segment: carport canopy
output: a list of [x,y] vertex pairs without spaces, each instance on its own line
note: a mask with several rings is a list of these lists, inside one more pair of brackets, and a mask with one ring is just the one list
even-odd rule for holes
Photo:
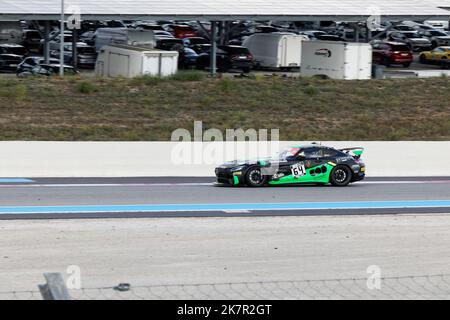
[[[349,21],[358,21],[373,15],[380,15],[391,20],[402,19],[420,20],[435,19],[445,20],[450,19],[450,11],[442,7],[450,7],[450,0],[437,1],[432,0],[287,0],[142,0],[65,0],[66,11],[70,6],[78,6],[83,20],[182,20],[222,21],[243,20],[270,20],[321,21],[326,20]],[[0,0],[0,20],[59,20],[61,11],[61,0]]]

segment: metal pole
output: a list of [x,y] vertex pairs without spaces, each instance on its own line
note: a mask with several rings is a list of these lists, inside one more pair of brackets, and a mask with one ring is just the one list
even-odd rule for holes
[[48,21],[45,21],[44,30],[44,58],[45,64],[49,64],[50,56],[49,39],[50,25],[50,21],[46,20]]
[[72,63],[74,68],[76,69],[78,66],[78,52],[77,48],[78,36],[78,31],[75,27],[72,31]]
[[210,36],[211,42],[210,63],[210,67],[211,77],[215,77],[217,73],[217,45],[216,38],[217,28],[217,24],[214,20],[211,23],[211,38]]
[[61,0],[61,15],[60,34],[60,77],[63,78],[64,78],[64,33],[65,13],[65,7],[64,0]]
[[60,273],[45,273],[44,276],[46,280],[46,283],[38,286],[39,289],[44,300],[71,300],[69,292],[62,276]]

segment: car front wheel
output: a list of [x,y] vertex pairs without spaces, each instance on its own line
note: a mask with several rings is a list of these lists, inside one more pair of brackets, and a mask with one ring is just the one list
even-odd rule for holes
[[265,185],[267,181],[267,176],[263,175],[260,168],[256,167],[253,167],[248,170],[246,174],[245,179],[247,186],[252,187],[261,187]]
[[346,166],[342,165],[339,165],[334,168],[331,173],[330,180],[330,181],[333,186],[342,187],[348,186],[350,183],[352,178],[352,174],[350,168]]

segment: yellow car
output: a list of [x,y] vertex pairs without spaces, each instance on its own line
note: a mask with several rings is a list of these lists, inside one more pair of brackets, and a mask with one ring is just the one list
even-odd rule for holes
[[450,60],[450,46],[445,46],[447,47],[438,47],[431,51],[425,51],[421,53],[419,58],[421,63],[431,63],[448,64]]

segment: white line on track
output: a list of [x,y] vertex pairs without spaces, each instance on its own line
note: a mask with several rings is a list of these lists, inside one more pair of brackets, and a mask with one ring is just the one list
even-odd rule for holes
[[[0,188],[61,188],[68,187],[66,188],[83,187],[174,187],[179,186],[183,187],[200,186],[211,186],[216,184],[214,183],[116,183],[112,184],[104,183],[98,183],[96,184],[0,184]],[[419,181],[403,181],[374,181],[358,182],[357,184],[369,185],[370,184],[380,185],[385,184],[450,184],[450,180],[441,180]]]

